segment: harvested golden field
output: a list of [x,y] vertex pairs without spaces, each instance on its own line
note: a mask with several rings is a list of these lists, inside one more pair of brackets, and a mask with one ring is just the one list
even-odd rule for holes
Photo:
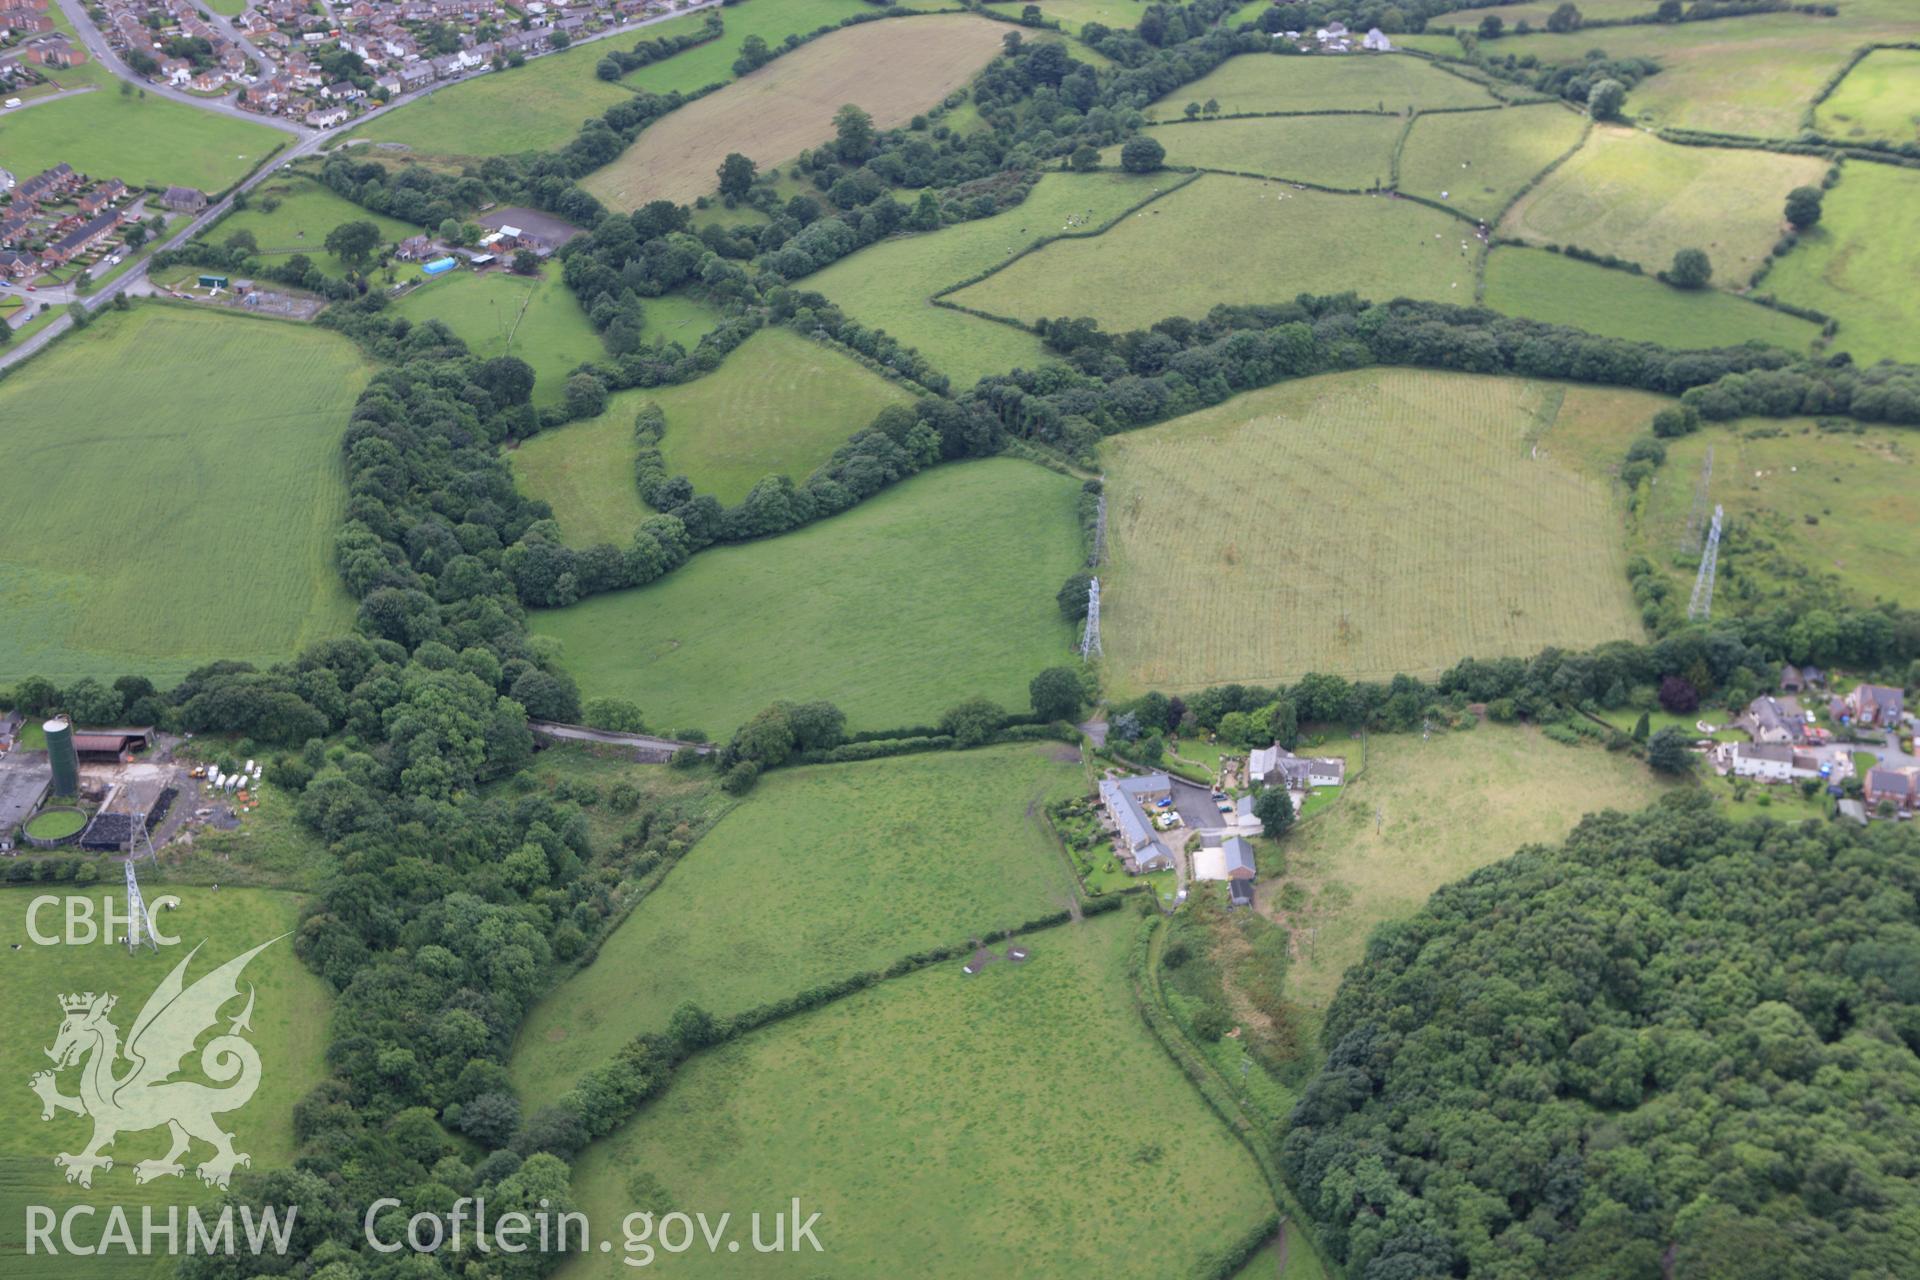
[[728,153],[740,152],[764,168],[782,163],[834,137],[833,116],[843,104],[854,103],[869,112],[877,129],[898,127],[967,83],[1000,49],[1006,25],[970,15],[947,14],[865,23],[842,30],[781,56],[733,84],[670,113],[645,130],[619,158],[580,184],[612,208],[632,209],[657,198],[686,203],[717,189],[717,168]]
[[1513,379],[1407,370],[1372,370],[1307,379],[1257,391],[1155,428],[1113,437],[1101,447],[1108,485],[1110,561],[1102,601],[1108,671],[1119,692],[1190,689],[1233,681],[1266,682],[1317,671],[1374,679],[1437,672],[1461,658],[1529,654],[1550,643],[1582,647],[1641,634],[1626,582],[1623,537],[1608,484],[1533,447],[1564,413],[1584,419],[1622,393]]

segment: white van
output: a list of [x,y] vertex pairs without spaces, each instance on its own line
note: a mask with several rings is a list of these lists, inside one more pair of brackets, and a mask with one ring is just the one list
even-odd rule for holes
[[9,109],[16,108],[22,105],[22,100],[17,97],[5,99],[4,106],[5,109]]

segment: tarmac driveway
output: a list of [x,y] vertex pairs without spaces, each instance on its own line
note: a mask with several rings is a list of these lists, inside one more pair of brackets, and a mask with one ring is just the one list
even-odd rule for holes
[[1175,777],[1170,777],[1174,807],[1187,827],[1194,830],[1216,829],[1224,826],[1225,820],[1211,796],[1211,790]]

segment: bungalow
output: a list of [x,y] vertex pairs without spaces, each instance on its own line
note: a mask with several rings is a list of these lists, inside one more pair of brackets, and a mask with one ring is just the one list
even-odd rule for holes
[[1230,880],[1252,880],[1256,874],[1252,846],[1236,835],[1224,840],[1219,846],[1201,848],[1193,857],[1193,878],[1197,880],[1225,881]]
[[178,186],[169,186],[160,199],[165,208],[179,212],[198,213],[206,208],[208,199],[204,192],[197,189]]
[[1869,770],[1864,785],[1863,795],[1869,809],[1877,809],[1882,802],[1889,802],[1897,809],[1909,811],[1920,809],[1920,768],[1897,769],[1878,767]]
[[1737,727],[1748,733],[1755,744],[1786,744],[1800,741],[1804,735],[1804,720],[1786,711],[1773,697],[1763,696],[1753,700],[1736,721]]
[[1904,694],[1901,689],[1871,684],[1861,684],[1846,696],[1846,707],[1856,724],[1898,728],[1904,713]]
[[1309,787],[1341,785],[1344,779],[1344,760],[1336,758],[1300,758],[1276,745],[1255,750],[1249,755],[1248,773],[1251,780],[1269,786],[1284,785],[1292,789],[1305,789]]

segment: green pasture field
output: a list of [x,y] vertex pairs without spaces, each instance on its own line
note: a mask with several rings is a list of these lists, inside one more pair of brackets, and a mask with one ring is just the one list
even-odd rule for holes
[[1541,103],[1493,111],[1426,114],[1416,118],[1401,154],[1398,186],[1401,191],[1444,202],[1482,221],[1494,220],[1522,187],[1581,140],[1586,118],[1557,103]]
[[[1212,120],[1156,126],[1147,131],[1166,148],[1168,165],[1283,178],[1354,191],[1388,186],[1392,148],[1406,122],[1400,117],[1370,114]],[[1101,156],[1104,164],[1117,165],[1120,148],[1115,146]]]
[[1788,139],[1799,134],[1804,111],[1825,83],[1864,44],[1913,40],[1913,8],[1904,0],[1842,0],[1837,18],[1785,11],[1674,25],[1651,24],[1503,38],[1487,48],[1498,55],[1533,56],[1548,65],[1583,62],[1588,52],[1598,47],[1614,57],[1648,57],[1660,63],[1660,73],[1645,78],[1628,96],[1626,110],[1639,124]]
[[1831,345],[1865,364],[1885,358],[1913,361],[1920,353],[1920,294],[1912,285],[1920,271],[1920,171],[1869,163],[1847,163],[1842,181],[1826,195],[1822,220],[1783,258],[1779,260],[1760,286],[1795,304],[1817,308],[1841,321]]
[[[93,885],[25,886],[0,889],[0,955],[7,955],[6,1014],[13,1031],[0,1046],[0,1074],[11,1083],[11,1122],[0,1131],[0,1270],[10,1275],[84,1276],[92,1280],[154,1280],[174,1274],[175,1258],[128,1256],[117,1249],[83,1261],[25,1257],[25,1206],[44,1205],[61,1214],[72,1204],[99,1204],[99,1217],[76,1220],[76,1236],[85,1243],[99,1238],[107,1204],[123,1205],[138,1232],[141,1206],[152,1205],[163,1223],[166,1205],[211,1205],[219,1198],[193,1172],[213,1149],[196,1141],[184,1161],[186,1174],[135,1185],[135,1164],[164,1156],[169,1144],[164,1130],[126,1131],[109,1148],[114,1167],[94,1172],[91,1190],[68,1183],[52,1159],[57,1152],[80,1153],[92,1131],[92,1121],[62,1110],[43,1123],[40,1102],[26,1087],[29,1076],[50,1066],[43,1050],[54,1044],[63,1015],[57,999],[65,993],[110,992],[119,1000],[109,1019],[125,1037],[153,989],[197,946],[205,945],[188,967],[188,983],[250,948],[296,929],[302,899],[287,893],[229,887],[216,892],[142,879],[149,905],[166,892],[182,899],[176,911],[156,910],[156,924],[179,943],[133,955],[109,942],[49,946],[33,943],[26,929],[29,904],[39,894],[59,895],[35,922],[43,935],[62,936],[65,895],[90,897],[96,922],[109,896],[116,912],[125,910],[118,863],[101,862],[102,881]],[[283,937],[249,963],[238,997],[223,1007],[220,1028],[241,1011],[249,985],[256,991],[249,1038],[261,1057],[259,1089],[245,1105],[216,1117],[257,1171],[290,1165],[295,1152],[292,1115],[295,1104],[326,1075],[324,1060],[330,1002],[324,985],[294,954],[291,937]],[[186,1059],[181,1076],[211,1084],[196,1053]],[[68,1097],[78,1092],[79,1071],[71,1068],[59,1074],[57,1084]],[[113,1068],[124,1075],[129,1065],[124,1059]]]
[[1608,808],[1638,810],[1666,789],[1642,762],[1628,754],[1555,744],[1530,727],[1483,724],[1473,731],[1433,734],[1378,734],[1369,738],[1365,770],[1347,783],[1341,800],[1299,827],[1286,839],[1286,875],[1258,884],[1257,907],[1295,932],[1295,944],[1285,979],[1288,994],[1314,1017],[1326,1009],[1347,969],[1362,958],[1367,938],[1380,923],[1407,917],[1436,889],[1531,843],[1558,842],[1586,813]]
[[1083,560],[1074,506],[1078,483],[1025,462],[997,459],[940,466],[837,516],[769,541],[707,550],[657,584],[534,615],[533,631],[563,642],[563,662],[587,695],[631,698],[659,723],[698,727],[719,738],[777,698],[833,700],[856,729],[927,723],[967,697],[984,695],[1013,710],[1026,706],[1028,680],[1041,669],[1070,658],[1072,634],[1053,603],[1056,590]]
[[[1174,314],[1197,319],[1219,303],[1277,303],[1304,293],[1327,294],[1351,290],[1378,302],[1403,297],[1470,304],[1479,245],[1468,223],[1421,205],[1384,196],[1338,195],[1292,187],[1278,181],[1207,175],[1142,209],[1097,238],[1057,241],[950,297],[954,302],[1025,323],[1047,316],[1093,316],[1111,332],[1142,328]],[[1217,246],[1217,251],[1197,255],[1195,245]]]
[[[1061,23],[1067,30],[1076,32],[1089,23],[1097,23],[1115,30],[1129,30],[1137,27],[1147,6],[1145,0],[1037,0],[1043,16]],[[1026,0],[1015,2],[988,4],[992,11],[1017,18],[1025,6]]]
[[[1912,430],[1872,427],[1859,432],[1822,433],[1810,419],[1767,419],[1712,426],[1669,443],[1668,456],[1641,515],[1635,542],[1655,564],[1671,566],[1673,577],[1691,582],[1692,569],[1671,565],[1687,521],[1706,448],[1716,450],[1710,500],[1725,507],[1729,519],[1755,528],[1784,560],[1811,573],[1836,576],[1846,590],[1860,600],[1911,598],[1916,556],[1920,556],[1920,467],[1915,466],[1916,443]],[[1767,552],[1723,550],[1715,606],[1737,607],[1749,588],[1764,594],[1780,575],[1767,565]]]
[[1397,673],[1433,674],[1465,656],[1529,655],[1550,644],[1577,646],[1640,636],[1613,499],[1605,482],[1533,453],[1535,443],[1569,407],[1576,416],[1631,402],[1640,423],[1652,397],[1512,379],[1401,370],[1371,370],[1305,379],[1250,393],[1164,425],[1112,437],[1101,446],[1108,485],[1110,566],[1103,582],[1103,636],[1108,674],[1118,692],[1187,690],[1230,682],[1267,683],[1317,670],[1379,681]]
[[617,394],[601,417],[542,434],[522,444],[512,455],[517,479],[527,494],[550,502],[569,542],[583,547],[605,542],[624,546],[647,511],[633,481],[634,417],[647,402],[658,404],[668,417],[663,449],[670,474],[687,474],[699,491],[736,504],[767,474],[786,474],[798,484],[889,404],[910,402],[912,396],[849,358],[786,329],[766,329],[755,335],[715,371],[687,384]]
[[[1490,14],[1501,16],[1509,35],[1520,21],[1527,21],[1535,31],[1545,31],[1548,20],[1560,0],[1518,0],[1517,3],[1454,11],[1430,20],[1429,27],[1450,26],[1457,31],[1477,31],[1482,18]],[[1654,13],[1658,6],[1657,0],[1585,0],[1577,6],[1586,20],[1616,20]],[[1482,47],[1490,52],[1498,52],[1501,44],[1497,40],[1484,43]],[[1604,38],[1605,32],[1592,32],[1591,35]]]
[[35,673],[60,682],[136,671],[163,682],[215,658],[277,661],[350,624],[354,606],[337,576],[332,549],[346,496],[338,443],[368,367],[351,342],[331,332],[161,304],[138,304],[130,314],[108,313],[0,382],[0,473],[7,474],[9,498],[0,512],[0,684]]
[[657,198],[685,204],[717,190],[717,168],[728,153],[743,153],[762,167],[775,166],[834,137],[833,115],[843,104],[854,103],[869,112],[877,129],[900,127],[965,85],[1001,48],[1006,25],[971,14],[949,14],[861,24],[829,35],[785,54],[723,89],[684,106],[650,125],[620,157],[587,177],[581,186],[613,209],[632,209]]
[[[367,221],[379,226],[384,242],[391,244],[418,233],[422,229],[394,218],[376,214],[341,197],[316,180],[302,175],[267,180],[249,193],[249,206],[226,217],[201,238],[217,243],[242,230],[253,234],[264,257],[281,257],[303,252],[335,278],[346,275],[347,267],[323,247],[326,237],[335,227],[351,221]],[[270,201],[279,202],[270,212],[265,206]]]
[[515,1082],[525,1096],[552,1096],[642,1032],[663,1030],[674,1008],[689,999],[715,1015],[731,1016],[836,979],[880,968],[905,955],[1066,910],[1073,895],[1072,881],[1040,814],[1046,803],[1085,789],[1074,748],[1043,742],[773,772],[710,831],[603,944],[596,959],[537,1005],[522,1028],[513,1059]]
[[[577,135],[585,118],[598,116],[633,92],[686,93],[734,79],[731,67],[748,35],[759,34],[776,49],[790,34],[806,34],[872,8],[862,0],[779,0],[772,4],[749,3],[727,6],[722,15],[726,30],[722,37],[630,73],[619,82],[599,81],[594,69],[612,49],[629,49],[641,41],[698,32],[706,13],[692,14],[527,61],[523,67],[462,80],[373,121],[350,135],[357,140],[399,143],[418,153],[449,156],[481,156],[560,148]],[[476,118],[489,121],[487,128],[475,129]]]
[[1495,310],[1613,337],[1648,341],[1679,350],[1723,346],[1758,340],[1798,353],[1806,353],[1821,331],[1818,324],[1719,291],[1674,289],[1649,276],[1638,276],[1537,249],[1509,246],[1492,249],[1486,265],[1484,303]]
[[798,288],[820,292],[861,323],[883,330],[916,349],[962,389],[988,374],[1038,366],[1049,358],[1036,337],[1022,330],[930,304],[931,296],[1006,260],[1046,235],[1100,226],[1134,204],[1171,185],[1176,178],[1169,174],[1136,175],[1104,171],[1090,174],[1052,173],[1043,176],[1022,204],[989,218],[958,223],[934,232],[885,240],[862,250],[798,282]]
[[[1228,1135],[1143,1024],[1127,986],[1122,965],[1140,922],[1123,911],[1029,937],[1030,959],[1019,965],[1000,959],[970,978],[953,962],[896,980],[700,1055],[681,1067],[667,1093],[576,1162],[575,1194],[592,1221],[613,1223],[635,1209],[720,1205],[769,1213],[798,1196],[817,1223],[823,1251],[754,1255],[754,1268],[770,1276],[865,1275],[1092,1275],[1153,1278],[1206,1273],[1201,1265],[1272,1212],[1270,1196],[1247,1150]],[[738,1276],[743,1268],[725,1254],[696,1250],[671,1259],[688,1276]],[[575,1257],[557,1275],[569,1280],[625,1275],[616,1252]]]
[[1410,107],[1423,108],[1490,105],[1497,100],[1481,86],[1415,58],[1394,56],[1312,57],[1249,54],[1233,57],[1202,78],[1174,90],[1148,108],[1151,115],[1162,120],[1179,114],[1187,102],[1216,100],[1226,114],[1285,111],[1376,110],[1404,113]]
[[[536,372],[534,402],[543,406],[561,401],[566,379],[581,362],[604,358],[606,349],[579,304],[562,279],[558,263],[548,263],[539,277],[520,276],[501,271],[456,270],[424,283],[394,303],[397,310],[412,321],[440,320],[461,337],[475,354],[486,357],[511,354],[527,362]],[[402,267],[407,274],[417,276],[417,268]]]
[[1816,111],[1816,127],[1824,134],[1845,139],[1863,138],[1912,143],[1920,139],[1920,49],[1883,49],[1874,51],[1853,68]]
[[1668,268],[1679,249],[1700,248],[1712,259],[1716,287],[1744,287],[1752,271],[1762,263],[1785,227],[1782,210],[1787,192],[1800,185],[1818,185],[1828,163],[1820,158],[1750,150],[1677,146],[1629,127],[1596,126],[1581,150],[1514,205],[1500,227],[1501,234],[1534,243],[1569,244],[1638,262],[1649,272]]
[[0,114],[0,154],[9,170],[24,177],[65,161],[81,172],[119,177],[130,186],[177,184],[216,192],[243,178],[291,136],[279,130],[191,107],[154,95],[124,97],[109,88],[20,111]]

